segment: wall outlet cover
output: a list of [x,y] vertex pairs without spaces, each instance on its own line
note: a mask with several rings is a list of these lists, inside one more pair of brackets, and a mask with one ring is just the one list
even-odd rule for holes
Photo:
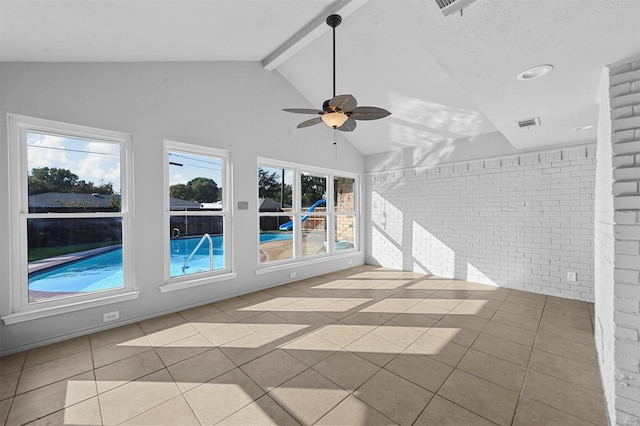
[[111,312],[103,314],[103,322],[107,322],[112,321],[119,319],[119,311],[113,311],[115,312]]

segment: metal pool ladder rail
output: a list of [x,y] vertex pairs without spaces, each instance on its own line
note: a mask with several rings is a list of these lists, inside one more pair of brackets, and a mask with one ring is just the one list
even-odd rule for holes
[[213,243],[211,238],[209,234],[205,233],[202,237],[199,242],[191,253],[185,261],[182,267],[182,274],[184,275],[188,264],[198,250],[204,242],[205,238],[208,240],[209,246],[210,270],[214,270],[213,251]]

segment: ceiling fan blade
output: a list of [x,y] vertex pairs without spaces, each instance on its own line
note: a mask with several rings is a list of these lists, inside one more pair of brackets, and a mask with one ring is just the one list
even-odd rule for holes
[[336,129],[345,132],[349,132],[354,131],[357,125],[356,121],[350,118],[342,125]]
[[364,106],[362,107],[358,107],[351,111],[350,118],[357,120],[374,120],[383,118],[391,114],[390,112],[384,109],[376,107]]
[[337,109],[344,112],[348,112],[354,110],[357,106],[357,100],[353,96],[349,94],[341,95],[336,96],[328,101],[327,106],[333,110]]
[[296,108],[286,108],[288,109],[283,109],[283,111],[294,113],[307,114],[321,114],[325,113],[321,110],[312,109]]
[[316,117],[298,124],[297,128],[301,128],[308,127],[313,125],[318,124],[322,122],[322,118],[320,117]]

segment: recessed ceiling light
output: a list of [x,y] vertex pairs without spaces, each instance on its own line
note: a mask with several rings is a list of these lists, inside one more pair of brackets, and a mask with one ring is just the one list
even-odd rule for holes
[[531,80],[540,78],[547,74],[553,70],[553,66],[547,64],[545,65],[541,65],[530,68],[518,74],[517,79],[520,80]]
[[591,125],[587,125],[576,127],[572,130],[577,131],[582,131],[591,129],[595,127],[593,124],[589,124]]

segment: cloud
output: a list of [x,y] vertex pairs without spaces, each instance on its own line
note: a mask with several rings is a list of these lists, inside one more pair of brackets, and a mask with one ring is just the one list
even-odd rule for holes
[[188,181],[183,175],[179,174],[173,174],[175,175],[171,176],[170,183],[170,185],[181,184],[186,184]]
[[74,169],[74,173],[78,174],[81,179],[91,181],[98,185],[102,183],[106,183],[110,182],[115,183],[120,181],[120,164],[119,159],[120,149],[119,145],[100,142],[90,142],[86,145],[86,149],[89,153],[78,159],[79,161]]
[[29,134],[27,154],[29,171],[34,168],[50,167],[65,168],[70,168],[71,163],[64,148],[65,138],[57,136],[37,134]]
[[93,141],[87,141],[43,134],[29,133],[28,138],[28,169],[45,167],[69,169],[82,180],[99,185],[105,183],[112,183],[117,192],[120,188],[120,145],[112,143]]

